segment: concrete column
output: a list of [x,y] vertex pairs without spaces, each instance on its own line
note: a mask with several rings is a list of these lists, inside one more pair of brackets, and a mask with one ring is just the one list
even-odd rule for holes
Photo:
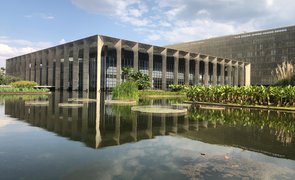
[[166,78],[167,80],[167,74],[166,76],[167,72],[167,49],[165,49],[165,50],[161,52],[162,58],[162,90],[166,90],[167,88],[167,82]]
[[15,71],[16,71],[15,68],[15,58],[13,58],[9,61],[11,62],[10,66],[11,64],[11,75],[16,76]]
[[17,58],[18,62],[17,67],[18,65],[18,73],[20,78],[22,79],[22,75],[23,71],[22,66],[22,57],[21,56]]
[[139,69],[139,57],[138,46],[139,46],[137,42],[136,45],[133,47],[132,48],[134,57],[133,68],[136,73]]
[[10,60],[8,60],[10,59],[6,60],[5,67],[7,76],[8,75],[10,75]]
[[16,71],[17,73],[16,66],[16,58],[13,58],[12,61],[12,74],[13,76],[17,76],[17,74]]
[[[102,61],[103,59],[101,57],[102,49],[104,44],[103,43],[103,42],[99,36],[98,35],[97,44],[97,91],[98,93],[101,89],[101,81],[105,79],[102,79],[101,70],[102,72],[101,67]],[[101,94],[97,93],[97,97],[100,97],[100,95]]]
[[239,65],[240,70],[239,73],[239,84],[240,86],[244,86],[245,84],[245,63],[242,63],[240,67]]
[[199,84],[199,66],[200,62],[198,58],[196,59],[195,60],[195,71],[194,84],[197,85]]
[[209,57],[206,57],[204,61],[204,69],[205,67],[204,72],[204,85],[207,86],[208,86],[209,78]]
[[87,41],[88,40],[84,40],[83,49],[83,91],[89,91],[89,45]]
[[174,75],[174,82],[172,83],[177,84],[178,84],[178,74],[179,60],[179,51],[178,51],[173,55],[174,59],[174,70],[173,75],[174,73],[173,77]]
[[22,60],[22,56],[21,55],[18,59],[18,68],[19,76],[22,80],[23,78],[23,67],[22,69],[23,64]]
[[72,82],[73,86],[72,88],[75,92],[76,91],[78,90],[79,82],[79,60],[78,62],[79,54],[79,47],[77,43],[74,43],[73,46],[73,70],[72,74],[73,80],[73,84]]
[[25,79],[29,81],[30,79],[30,63],[31,63],[29,55],[26,55],[26,59],[25,57],[26,61],[26,78]]
[[222,60],[220,64],[221,66],[221,70],[220,81],[220,85],[224,85],[225,83],[224,79],[225,77],[224,75],[225,71],[224,73],[225,69],[225,65],[223,64],[225,64],[225,60]]
[[42,72],[41,72],[42,74],[41,85],[48,85],[46,81],[46,75],[47,65],[47,61],[48,57],[47,52],[48,51],[44,50],[42,52]]
[[41,84],[40,81],[41,67],[40,69],[41,60],[40,56],[40,52],[37,52],[36,55],[36,81],[38,84],[39,86]]
[[232,85],[232,62],[231,61],[227,63],[227,72],[228,80],[227,84],[230,85]]
[[20,61],[18,56],[16,59],[15,57],[15,74],[18,76],[16,77],[20,77],[20,68],[19,64],[21,63],[19,63]]
[[245,84],[246,86],[250,86],[251,84],[251,64],[245,64]]
[[116,61],[117,59],[116,75],[116,82],[117,84],[121,83],[121,76],[122,66],[121,68],[122,64],[121,65],[122,61],[122,40],[119,40],[116,44],[115,46],[117,54],[117,58]]
[[63,54],[64,60],[64,69],[63,76],[64,74],[63,79],[63,88],[64,90],[68,90],[70,82],[69,84],[69,44],[65,44],[64,47],[64,56]]
[[35,74],[35,55],[33,52],[31,55],[31,77],[30,81],[35,81],[35,77],[36,79]]
[[25,80],[26,74],[26,66],[25,55],[24,55],[22,56],[21,57],[21,74],[22,78],[21,76],[22,80]]
[[216,86],[217,84],[217,58],[215,58],[212,63],[213,63],[213,85]]
[[12,60],[11,58],[11,75],[12,75],[16,76],[15,72],[16,72],[15,66],[16,68],[15,59],[14,57]]
[[189,65],[190,57],[190,53],[186,53],[188,54],[184,57],[185,59],[185,66],[184,79],[185,85],[189,85]]
[[17,56],[15,59],[15,73],[17,77],[20,77],[19,68],[19,59]]
[[56,47],[56,51],[55,56],[56,62],[55,77],[55,89],[58,90],[60,89],[60,80],[61,76],[60,78],[61,64],[61,55],[62,51],[61,47]]
[[54,49],[52,48],[51,47],[48,51],[48,86],[55,86],[55,84],[53,84],[53,69],[54,53]]
[[23,61],[22,56],[20,56],[19,59],[19,68],[20,78],[23,79],[23,69],[24,71],[23,67],[23,63],[22,59]]
[[17,58],[14,58],[13,61],[13,75],[18,77],[17,63]]
[[153,89],[153,62],[154,48],[152,45],[148,50],[147,52],[149,57],[148,66],[148,73],[150,80],[151,86]]
[[234,85],[237,86],[239,85],[239,67],[238,62],[235,63],[234,72]]

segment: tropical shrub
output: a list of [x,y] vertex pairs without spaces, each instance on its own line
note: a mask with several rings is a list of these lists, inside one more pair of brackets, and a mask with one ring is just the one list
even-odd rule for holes
[[127,80],[127,81],[120,83],[122,84],[116,85],[113,89],[112,94],[112,98],[116,100],[137,100],[139,96],[138,87],[136,82],[131,80]]
[[272,86],[268,87],[262,86],[244,86],[240,87],[236,86],[213,86],[209,87],[201,86],[191,86],[186,91],[187,98],[191,101],[198,102],[203,102],[226,103],[231,103],[245,105],[243,104],[254,105],[264,105],[287,106],[295,106],[295,86],[287,86],[283,87],[279,86]]
[[134,68],[127,67],[123,67],[122,70],[123,80],[127,80],[126,81],[130,80],[135,81],[137,85],[139,90],[142,90],[147,89],[151,87],[150,79],[148,75],[144,74],[143,73],[139,71],[136,72],[132,69]]
[[35,88],[33,87],[39,85],[35,82],[33,81],[17,81],[10,84],[10,85],[15,88]]
[[170,84],[168,87],[172,90],[170,91],[178,92],[186,90],[190,87],[189,86],[180,84]]

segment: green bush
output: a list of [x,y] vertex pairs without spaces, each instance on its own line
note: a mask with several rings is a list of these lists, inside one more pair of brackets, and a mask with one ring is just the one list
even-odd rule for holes
[[187,90],[189,87],[190,86],[179,84],[171,84],[168,86],[171,90],[172,91],[176,92],[183,91]]
[[0,84],[3,85],[7,85],[13,82],[20,81],[21,79],[17,77],[6,75],[0,74]]
[[15,88],[35,88],[33,87],[39,85],[35,82],[31,81],[17,81],[10,84],[10,85]]
[[147,89],[151,87],[150,79],[148,75],[143,73],[139,71],[136,72],[132,69],[134,68],[127,67],[123,67],[122,70],[123,80],[130,80],[136,82],[137,85],[139,90],[142,90]]
[[139,96],[138,87],[137,83],[135,81],[131,80],[126,80],[128,81],[123,82],[120,84],[114,87],[113,91],[113,95],[112,98],[116,100],[137,100]]

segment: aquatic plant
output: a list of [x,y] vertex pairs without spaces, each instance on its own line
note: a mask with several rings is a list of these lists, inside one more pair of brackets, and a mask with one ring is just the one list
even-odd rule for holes
[[122,84],[116,85],[113,89],[112,94],[112,98],[115,100],[137,100],[139,96],[138,87],[136,82],[131,80],[127,80],[127,81],[120,83]]

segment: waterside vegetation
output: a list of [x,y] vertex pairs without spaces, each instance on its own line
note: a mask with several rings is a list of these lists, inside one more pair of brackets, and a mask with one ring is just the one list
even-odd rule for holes
[[10,85],[1,85],[0,88],[0,94],[34,94],[39,93],[43,94],[43,93],[47,94],[49,91],[49,89],[45,88],[38,89],[34,88],[34,87],[38,85],[36,82],[30,81],[18,81],[10,83]]
[[126,81],[121,83],[113,88],[112,97],[113,100],[138,100],[139,94],[138,87],[135,81],[129,80]]
[[230,103],[242,105],[253,105],[276,106],[295,106],[295,86],[287,86],[283,87],[279,86],[272,86],[268,87],[262,86],[244,86],[240,87],[236,86],[212,86],[208,87],[202,86],[191,86],[186,90],[186,94],[189,101],[196,102],[204,102],[221,103],[225,104]]

